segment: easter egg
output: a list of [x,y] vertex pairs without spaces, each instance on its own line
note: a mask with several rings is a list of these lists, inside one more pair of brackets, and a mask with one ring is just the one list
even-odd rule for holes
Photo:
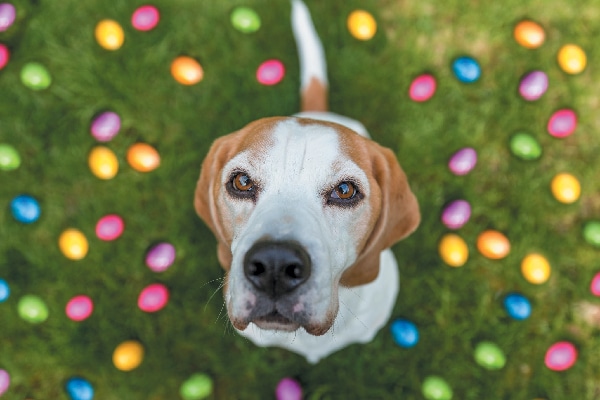
[[93,400],[94,396],[94,391],[92,386],[90,382],[80,377],[72,377],[66,382],[65,387],[67,393],[71,400]]
[[[596,296],[600,297],[600,272],[599,272],[594,275],[590,285],[590,290],[593,295]],[[0,302],[2,302],[2,280],[0,280]]]
[[455,60],[452,65],[453,72],[458,80],[464,83],[472,83],[478,80],[481,74],[481,69],[478,62],[472,57],[464,56],[465,57],[460,57]]
[[550,118],[547,126],[547,130],[549,133],[551,135],[558,138],[562,138],[566,137],[570,135],[575,131],[577,124],[577,118],[576,114],[573,110],[569,109],[561,109],[552,114]]
[[495,230],[486,230],[479,235],[477,239],[477,247],[480,253],[485,257],[491,259],[501,259],[507,256],[510,251],[510,243],[506,236],[500,232]]
[[275,392],[276,398],[278,400],[302,400],[302,389],[299,383],[295,380],[291,378],[287,377],[282,379],[281,379],[277,385]]
[[97,146],[93,148],[88,157],[88,164],[91,171],[98,178],[105,180],[112,179],[117,174],[119,167],[118,159],[112,150],[104,146]]
[[539,48],[543,43],[545,39],[545,32],[543,28],[537,23],[533,21],[527,20],[523,20],[518,23],[515,27],[513,33],[514,37],[518,44],[529,49]]
[[10,206],[12,214],[15,219],[20,222],[25,224],[29,224],[34,222],[38,220],[41,214],[41,210],[38,201],[33,197],[29,195],[19,195],[12,199]]
[[154,246],[147,252],[145,260],[146,265],[154,272],[162,272],[168,269],[173,263],[175,259],[176,255],[175,247],[171,243],[162,242]]
[[119,49],[122,45],[124,41],[124,32],[121,26],[117,22],[113,20],[106,19],[101,21],[96,25],[95,32],[95,36],[96,40],[100,46],[108,50],[115,50]]
[[575,363],[577,359],[577,350],[573,344],[567,341],[561,341],[552,345],[547,351],[545,357],[545,365],[550,369],[554,371],[563,371],[572,367]]
[[1,70],[7,65],[10,58],[10,52],[7,46],[3,44],[0,44],[0,70]]
[[244,7],[240,6],[235,8],[231,13],[230,20],[234,28],[238,30],[243,33],[251,33],[256,32],[260,28],[261,24],[261,20],[258,14],[252,9],[248,7]]
[[134,28],[140,31],[147,31],[151,30],[156,27],[159,21],[160,17],[159,12],[157,8],[151,5],[143,5],[136,9],[133,14],[131,19],[131,23]]
[[356,10],[349,14],[347,21],[347,27],[352,36],[357,39],[365,41],[371,39],[376,33],[377,29],[377,25],[375,20],[373,16],[368,12],[364,10]]
[[542,71],[532,71],[524,76],[521,80],[519,86],[519,93],[525,100],[529,101],[533,101],[538,99],[547,91],[548,87],[548,78],[546,74]]
[[45,89],[50,86],[52,80],[50,75],[48,71],[42,64],[35,62],[31,62],[24,65],[21,71],[20,77],[23,84],[27,87],[33,90],[41,90]]
[[49,314],[48,309],[46,305],[43,300],[39,297],[34,295],[24,295],[19,301],[17,307],[19,316],[26,321],[35,324],[43,322],[47,319]]
[[10,288],[8,284],[5,280],[0,278],[0,303],[5,302],[10,296]]
[[588,221],[584,226],[583,231],[583,235],[586,242],[597,247],[600,247],[600,221]]
[[138,367],[143,360],[144,354],[144,348],[138,341],[130,340],[121,343],[114,350],[112,358],[114,366],[121,371],[130,371]]
[[280,82],[283,78],[285,73],[285,69],[283,64],[280,60],[272,59],[264,62],[258,67],[256,74],[256,78],[260,84],[269,86],[274,85]]
[[92,314],[94,306],[91,298],[85,295],[79,295],[70,299],[67,304],[65,310],[67,317],[74,321],[80,322],[88,318]]
[[172,61],[170,70],[172,75],[176,81],[184,85],[192,85],[196,84],[202,80],[204,75],[203,69],[197,61],[191,57],[185,56],[179,56]]
[[89,248],[87,239],[82,232],[74,228],[70,228],[64,231],[63,231],[59,238],[59,247],[62,253],[68,258],[74,260],[80,260],[86,256]]
[[452,390],[445,380],[438,376],[429,376],[423,381],[422,388],[422,392],[424,397],[428,400],[448,400],[452,399],[453,394]]
[[16,169],[20,166],[21,159],[17,151],[13,146],[6,144],[0,144],[0,171],[10,171]]
[[159,167],[160,163],[160,156],[157,150],[149,144],[143,143],[135,143],[128,148],[127,155],[127,160],[132,168],[140,172],[149,172]]
[[0,3],[0,32],[3,32],[9,29],[14,22],[16,17],[16,10],[14,6],[10,3]]
[[580,183],[575,176],[567,173],[560,173],[553,178],[551,182],[551,190],[553,195],[559,202],[567,204],[573,203],[579,199],[581,191],[581,187]]
[[118,114],[112,111],[108,111],[100,114],[93,119],[90,130],[93,137],[97,140],[101,142],[107,142],[113,139],[118,133],[121,127],[121,120]]
[[471,206],[467,201],[463,200],[456,200],[447,205],[443,211],[442,216],[442,221],[445,226],[450,229],[458,229],[465,225],[468,221],[471,215]]
[[524,296],[520,294],[516,293],[511,293],[504,298],[504,306],[506,311],[511,318],[518,320],[524,320],[528,318],[531,314],[531,305],[528,299]]
[[466,242],[459,236],[455,234],[445,234],[439,242],[438,249],[439,254],[443,261],[450,266],[455,267],[463,266],[467,262],[469,251]]
[[477,344],[474,354],[475,361],[481,366],[487,369],[491,370],[495,370],[503,368],[506,362],[505,356],[501,349],[494,343],[488,341],[484,341]]
[[0,369],[0,396],[2,396],[8,389],[10,385],[10,377],[9,373],[5,370],[4,369]]
[[200,373],[196,373],[187,379],[181,386],[179,391],[181,396],[184,400],[200,400],[206,398],[212,394],[213,388],[213,384],[212,380],[208,375]]
[[167,288],[162,284],[156,283],[157,284],[152,284],[144,288],[141,292],[138,298],[138,306],[142,311],[150,313],[158,311],[165,307],[168,301],[169,296],[169,292]]
[[572,44],[567,44],[560,48],[557,56],[559,67],[565,72],[569,74],[577,74],[581,72],[585,69],[587,62],[587,57],[585,53],[582,48],[576,45]]
[[521,265],[521,271],[526,280],[531,283],[536,284],[541,284],[545,282],[549,279],[551,272],[551,268],[549,263],[545,257],[540,254],[533,253],[528,255],[522,260]]
[[468,174],[475,166],[477,162],[477,153],[473,148],[467,147],[459,150],[453,154],[449,161],[448,166],[452,173],[459,176]]
[[412,82],[409,89],[409,95],[412,100],[418,102],[423,102],[428,100],[434,95],[436,88],[437,83],[435,79],[432,75],[428,74],[423,74],[416,77]]
[[98,238],[105,241],[111,241],[117,239],[123,233],[124,227],[124,223],[122,218],[118,215],[114,214],[110,214],[105,216],[100,219],[96,225],[95,231]]
[[510,149],[513,154],[517,157],[524,160],[535,160],[541,157],[542,152],[542,148],[538,142],[534,137],[529,134],[521,132],[516,134],[511,138],[510,143]]
[[394,341],[401,347],[405,348],[409,348],[414,347],[418,343],[419,339],[419,333],[417,328],[415,324],[409,320],[403,319],[397,319],[392,322],[390,327]]

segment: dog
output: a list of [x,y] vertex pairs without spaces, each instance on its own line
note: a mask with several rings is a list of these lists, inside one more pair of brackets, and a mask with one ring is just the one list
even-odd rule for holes
[[419,205],[393,152],[370,140],[366,129],[360,122],[328,111],[328,81],[324,50],[306,6],[301,0],[291,0],[291,21],[300,61],[300,92],[301,112],[289,117],[262,118],[215,141],[203,162],[195,191],[194,205],[197,212],[216,236],[218,260],[225,271],[224,298],[230,322],[237,331],[257,345],[282,347],[304,356],[312,364],[349,344],[370,342],[389,319],[399,291],[399,274],[395,258],[389,247],[414,231],[420,222]]

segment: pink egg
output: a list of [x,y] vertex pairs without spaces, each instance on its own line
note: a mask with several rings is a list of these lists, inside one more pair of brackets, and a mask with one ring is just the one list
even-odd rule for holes
[[557,111],[553,114],[549,120],[547,127],[549,134],[553,136],[558,138],[562,138],[566,137],[570,135],[575,131],[577,124],[577,118],[576,114],[573,110],[569,109],[562,109]]
[[600,298],[600,272],[599,272],[594,275],[590,287],[591,293],[595,296],[599,296]]
[[159,11],[156,7],[149,5],[145,5],[140,7],[135,10],[132,16],[131,22],[133,27],[138,30],[143,31],[148,31],[154,28],[158,24],[160,17]]
[[91,133],[93,137],[97,140],[101,142],[107,142],[113,139],[118,133],[121,127],[121,120],[118,114],[111,111],[100,113],[93,121],[91,127]]
[[93,310],[93,303],[91,299],[87,296],[83,295],[78,295],[69,300],[66,306],[66,314],[71,320],[79,322],[84,320],[88,318],[91,314]]
[[442,214],[442,221],[447,228],[452,229],[458,229],[465,225],[468,221],[471,215],[471,206],[467,201],[463,200],[456,200],[447,205]]
[[168,269],[173,263],[175,259],[176,255],[175,247],[171,243],[162,242],[152,247],[148,252],[145,259],[146,264],[152,271],[157,272],[162,272]]
[[10,385],[10,376],[6,370],[2,369],[0,369],[0,396],[2,396],[8,389]]
[[532,71],[523,77],[519,85],[519,92],[524,99],[529,101],[533,101],[538,99],[547,91],[548,87],[548,77],[544,72],[540,71]]
[[409,90],[409,95],[412,100],[418,102],[423,102],[428,100],[434,95],[436,88],[437,84],[435,79],[432,75],[428,74],[422,74],[414,79],[411,84]]
[[548,368],[555,371],[563,371],[572,367],[576,361],[577,357],[577,351],[575,347],[572,343],[565,341],[554,343],[547,351],[545,357],[545,363]]
[[141,310],[149,313],[158,311],[162,309],[167,304],[169,296],[169,292],[167,288],[162,284],[156,283],[157,284],[152,284],[143,289],[138,298],[138,306]]
[[286,377],[281,380],[278,384],[276,388],[276,400],[302,400],[302,389],[299,383],[295,380],[291,378]]
[[448,166],[452,173],[456,175],[465,175],[469,173],[475,166],[477,162],[477,155],[476,151],[472,148],[467,147],[462,149],[458,151],[451,157],[449,161]]
[[10,58],[10,53],[7,46],[3,44],[0,44],[0,70],[4,68],[7,64]]
[[280,82],[283,78],[285,73],[285,69],[283,64],[280,60],[272,59],[264,62],[260,65],[256,73],[256,77],[259,82],[264,85],[274,85]]
[[117,239],[123,232],[124,228],[124,224],[123,219],[119,216],[115,214],[111,214],[103,217],[99,220],[96,226],[96,234],[99,239],[106,241],[111,241]]
[[12,4],[3,2],[4,3],[0,3],[0,32],[6,31],[14,22],[16,18],[16,9]]

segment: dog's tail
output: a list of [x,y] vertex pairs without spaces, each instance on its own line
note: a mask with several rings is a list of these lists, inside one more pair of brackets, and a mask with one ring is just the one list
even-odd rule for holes
[[301,80],[300,94],[301,98],[301,111],[327,111],[328,107],[328,88],[327,69],[324,50],[311,18],[310,13],[304,2],[300,0],[291,0],[292,4],[292,10],[291,17],[292,27],[298,51],[300,64]]

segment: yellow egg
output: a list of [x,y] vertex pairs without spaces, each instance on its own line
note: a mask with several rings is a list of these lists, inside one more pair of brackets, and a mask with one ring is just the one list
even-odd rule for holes
[[171,73],[176,81],[184,85],[193,85],[201,81],[204,75],[203,69],[199,63],[193,58],[186,56],[179,56],[172,61],[171,68]]
[[587,62],[587,58],[585,53],[582,48],[576,45],[572,44],[568,44],[561,47],[558,53],[558,63],[561,69],[567,73],[572,74],[577,74],[581,72],[585,69]]
[[80,231],[73,228],[69,228],[62,232],[59,238],[59,248],[66,257],[73,260],[79,260],[85,257],[89,248],[88,242],[84,234]]
[[466,263],[469,253],[466,242],[459,236],[455,234],[450,233],[443,236],[439,243],[438,249],[440,256],[445,263],[453,267],[461,267]]
[[127,160],[131,167],[140,172],[149,172],[157,168],[160,164],[160,156],[157,150],[148,144],[142,143],[136,143],[130,146],[127,152]]
[[533,21],[525,20],[520,22],[516,25],[513,33],[514,37],[518,44],[522,46],[527,48],[532,49],[536,48],[542,45],[545,39],[545,31],[540,25]]
[[115,50],[119,49],[122,45],[124,41],[124,33],[122,27],[115,21],[106,19],[101,21],[96,25],[95,32],[95,37],[99,45],[108,50]]
[[549,263],[545,257],[537,253],[533,253],[528,255],[522,260],[521,267],[521,271],[526,280],[531,283],[536,284],[540,284],[545,282],[548,280],[551,273],[551,268]]
[[118,159],[112,150],[104,146],[96,146],[91,151],[88,158],[88,164],[92,173],[99,178],[105,180],[112,179],[117,174],[119,166]]
[[360,40],[368,40],[372,38],[375,34],[377,30],[377,26],[376,22],[374,18],[369,12],[362,10],[354,10],[348,17],[347,22],[347,26],[351,34],[356,38]]
[[581,187],[579,181],[573,175],[566,173],[560,173],[553,178],[551,182],[551,190],[555,198],[560,202],[567,204],[573,203],[579,199],[581,192]]
[[139,342],[132,340],[131,340],[120,343],[114,350],[112,360],[116,368],[123,371],[130,371],[138,367],[142,362],[144,355],[144,348]]
[[480,253],[484,256],[491,259],[501,259],[507,256],[510,251],[510,243],[506,236],[500,232],[495,230],[486,230],[479,235],[477,239],[477,247]]

